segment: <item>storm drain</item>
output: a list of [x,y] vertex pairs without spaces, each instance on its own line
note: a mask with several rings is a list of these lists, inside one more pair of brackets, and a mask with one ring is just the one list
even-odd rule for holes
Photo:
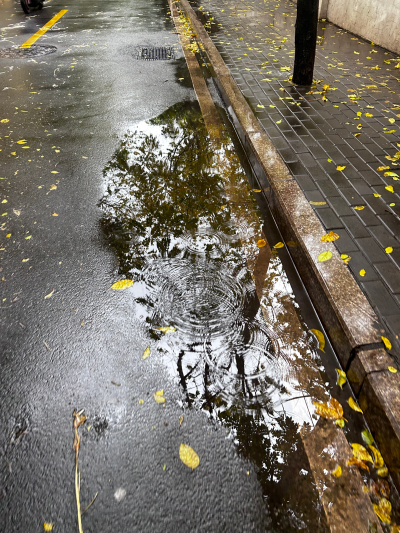
[[21,48],[17,47],[0,49],[0,58],[11,59],[27,59],[53,53],[58,49],[54,46],[33,45],[29,48]]
[[173,47],[160,47],[142,46],[137,47],[137,59],[144,60],[166,60],[175,59],[175,56]]

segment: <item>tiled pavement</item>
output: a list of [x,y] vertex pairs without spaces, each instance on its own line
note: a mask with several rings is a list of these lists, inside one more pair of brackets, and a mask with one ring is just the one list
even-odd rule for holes
[[[391,171],[400,176],[399,164],[387,159],[400,151],[400,68],[400,58],[327,22],[320,22],[318,32],[319,39],[314,76],[316,81],[312,94],[306,89],[293,87],[288,79],[292,71],[294,52],[294,29],[296,6],[288,0],[208,0],[199,9],[212,17],[211,36],[242,92],[309,201],[327,203],[313,206],[324,227],[337,233],[340,237],[335,243],[339,252],[351,257],[348,266],[379,316],[393,344],[393,353],[400,364],[400,213],[400,182],[384,174]],[[329,84],[328,90],[321,94],[324,86]],[[385,251],[390,247],[394,248],[390,254]],[[382,171],[378,167],[390,167]]]

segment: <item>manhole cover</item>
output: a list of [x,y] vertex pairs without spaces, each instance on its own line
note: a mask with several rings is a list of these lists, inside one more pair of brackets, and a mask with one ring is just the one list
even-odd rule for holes
[[144,60],[166,60],[175,59],[175,56],[173,47],[162,47],[142,46],[137,47],[137,59]]
[[21,48],[17,47],[11,48],[0,49],[0,58],[13,59],[23,59],[41,56],[53,53],[58,49],[54,46],[33,45],[29,48]]

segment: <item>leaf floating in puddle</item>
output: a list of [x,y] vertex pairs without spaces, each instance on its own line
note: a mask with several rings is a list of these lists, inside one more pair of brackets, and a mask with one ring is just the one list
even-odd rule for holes
[[385,337],[382,336],[381,338],[385,346],[388,350],[391,350],[392,346],[390,340]]
[[257,246],[260,248],[266,246],[267,243],[265,239],[261,239],[257,241]]
[[384,466],[384,462],[381,454],[378,449],[371,445],[369,447],[373,453],[374,457],[374,467],[377,469],[379,469],[383,467]]
[[335,399],[331,397],[329,403],[323,403],[313,401],[313,406],[314,404],[316,414],[330,420],[337,420],[343,418],[343,409],[340,403]]
[[324,262],[330,260],[332,257],[332,252],[328,250],[329,251],[322,252],[318,257],[318,262]]
[[388,369],[391,373],[397,373],[397,369],[395,367],[389,366]]
[[318,341],[319,345],[319,349],[323,352],[324,352],[325,343],[325,339],[323,333],[320,331],[316,329],[310,329],[310,333],[311,331],[316,337]]
[[356,403],[352,397],[351,396],[348,400],[348,403],[349,405],[354,411],[362,413],[363,412],[362,410]]
[[326,205],[327,202],[318,202],[310,201],[309,203],[312,205],[318,205],[316,206],[322,205]]
[[143,353],[142,358],[143,360],[148,358],[150,355],[151,354],[150,347],[147,347]]
[[353,457],[346,462],[347,466],[357,466],[369,472],[369,467],[362,461],[354,457]]
[[280,242],[278,242],[278,243],[274,245],[275,250],[276,249],[279,249],[284,247],[284,243]]
[[329,233],[322,236],[320,242],[332,242],[337,240],[338,238],[339,240],[339,235],[335,233],[332,231],[329,232]]
[[112,289],[117,290],[123,290],[132,286],[134,282],[133,281],[128,279],[123,279],[125,280],[120,280],[114,283],[111,287]]
[[344,384],[346,383],[347,379],[346,375],[344,371],[337,368],[336,369],[336,370],[338,374],[338,379],[337,381],[338,387],[339,385],[342,390]]
[[173,332],[177,331],[177,329],[171,326],[166,326],[168,327],[155,328],[157,329],[163,333]]
[[340,477],[342,474],[342,469],[340,465],[332,472],[331,471],[331,475],[335,476],[336,477]]
[[363,430],[361,434],[363,439],[365,443],[369,446],[372,444],[373,444],[374,440],[371,434],[368,430]]
[[351,444],[353,451],[353,456],[360,461],[369,462],[373,463],[372,457],[363,445],[357,443],[353,443]]
[[163,396],[163,390],[164,389],[160,390],[155,393],[154,394],[154,398],[157,403],[161,404],[165,403],[165,398]]
[[187,445],[182,443],[180,446],[179,453],[180,458],[183,463],[187,466],[193,469],[197,468],[199,464],[200,460],[198,455],[197,454],[191,447]]

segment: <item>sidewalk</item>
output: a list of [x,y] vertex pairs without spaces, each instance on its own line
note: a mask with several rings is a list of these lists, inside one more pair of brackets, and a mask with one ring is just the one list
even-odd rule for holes
[[400,177],[396,155],[400,148],[400,100],[398,84],[400,70],[396,67],[400,60],[395,55],[354,36],[327,22],[320,22],[318,32],[319,39],[314,76],[316,81],[311,91],[293,87],[288,80],[293,68],[296,6],[287,0],[275,1],[223,1],[211,0],[200,7],[213,18],[210,35],[234,78],[262,125],[328,232],[332,230],[340,236],[335,245],[376,312],[382,324],[382,334],[389,338],[393,346],[391,353],[400,362],[400,344],[398,338],[400,327],[400,189],[396,174]]

